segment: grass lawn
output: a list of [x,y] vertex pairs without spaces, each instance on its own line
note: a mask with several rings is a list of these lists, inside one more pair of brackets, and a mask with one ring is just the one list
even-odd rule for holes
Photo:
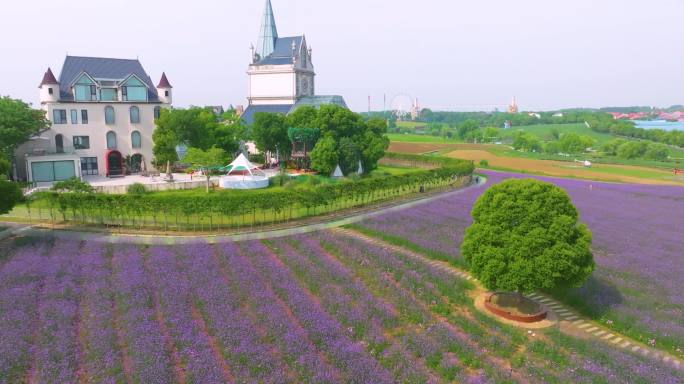
[[522,130],[526,132],[537,136],[542,140],[553,140],[552,132],[555,128],[561,135],[567,133],[576,133],[580,135],[590,136],[600,144],[615,138],[613,135],[595,132],[582,123],[578,123],[576,124],[559,124],[537,125],[515,127],[504,131],[504,137],[512,137],[515,132]]
[[396,166],[390,165],[380,165],[382,166],[378,166],[377,170],[379,171],[386,172],[392,175],[399,175],[411,173],[417,171],[417,170],[413,168]]
[[398,127],[403,128],[411,128],[413,129],[421,127],[425,127],[429,124],[424,122],[404,121],[399,121],[396,123]]
[[429,135],[407,134],[391,133],[387,135],[391,142],[428,143],[456,143],[460,141],[452,139],[446,139],[442,137],[433,136]]

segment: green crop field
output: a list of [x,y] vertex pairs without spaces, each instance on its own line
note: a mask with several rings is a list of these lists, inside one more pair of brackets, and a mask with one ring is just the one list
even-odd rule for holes
[[398,134],[392,133],[387,135],[391,142],[398,142],[421,143],[440,143],[444,144],[449,143],[457,143],[460,141],[453,139],[446,139],[442,137],[426,135],[410,134]]
[[533,134],[544,140],[553,140],[552,132],[555,128],[561,135],[567,133],[575,133],[580,135],[589,136],[596,140],[599,144],[615,138],[613,135],[595,132],[582,123],[577,124],[559,124],[537,125],[514,127],[508,130],[505,130],[504,137],[512,137],[515,132],[522,130],[528,133]]

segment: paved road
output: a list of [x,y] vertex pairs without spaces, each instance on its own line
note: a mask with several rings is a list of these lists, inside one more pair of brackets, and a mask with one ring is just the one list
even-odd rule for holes
[[148,244],[153,245],[175,244],[210,243],[268,239],[307,233],[344,226],[355,223],[388,213],[399,211],[422,205],[437,200],[464,193],[472,188],[484,188],[487,182],[486,178],[479,176],[479,183],[453,191],[434,195],[428,197],[374,210],[368,211],[329,221],[280,229],[228,235],[191,235],[187,236],[169,235],[119,234],[85,232],[66,230],[57,230],[25,226],[13,228],[4,232],[0,232],[0,239],[16,234],[63,238],[111,243]]

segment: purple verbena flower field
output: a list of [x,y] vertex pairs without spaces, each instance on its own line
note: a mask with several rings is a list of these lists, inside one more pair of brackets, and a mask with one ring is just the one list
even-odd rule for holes
[[0,262],[0,383],[170,383],[380,383],[619,382],[676,383],[682,381],[682,374],[666,366],[597,342],[579,340],[553,330],[532,334],[504,325],[476,311],[468,294],[470,284],[428,264],[332,231],[276,239],[233,243],[156,246],[114,244],[58,239],[21,238],[6,243]]
[[[684,188],[673,186],[658,186],[606,183],[532,176],[535,178],[555,183],[567,191],[580,212],[580,219],[593,231],[593,247],[597,268],[593,276],[583,287],[558,295],[588,314],[645,343],[658,344],[674,353],[684,356],[684,226]],[[460,262],[459,248],[466,228],[471,222],[469,213],[475,200],[486,188],[477,188],[404,211],[387,214],[362,223],[363,227],[410,242],[424,249],[439,253]],[[517,174],[497,172],[486,172],[490,185],[508,178],[531,177]]]

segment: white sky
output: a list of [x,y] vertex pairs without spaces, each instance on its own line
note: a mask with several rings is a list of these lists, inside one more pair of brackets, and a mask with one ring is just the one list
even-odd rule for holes
[[[373,109],[382,109],[383,93],[390,102],[394,95],[403,93],[418,97],[422,105],[433,109],[484,110],[503,108],[515,94],[522,109],[547,109],[571,107],[684,104],[684,1],[678,0],[389,0],[272,0],[280,36],[305,34],[313,52],[317,75],[317,94],[342,94],[354,110],[365,111],[369,94],[372,98]],[[256,44],[264,0],[172,0],[4,0],[0,12],[3,37],[0,41],[0,94],[37,103],[39,81],[49,65],[58,77],[66,52],[70,55],[139,58],[155,83],[164,70],[174,86],[175,106],[245,104],[250,42]]]

